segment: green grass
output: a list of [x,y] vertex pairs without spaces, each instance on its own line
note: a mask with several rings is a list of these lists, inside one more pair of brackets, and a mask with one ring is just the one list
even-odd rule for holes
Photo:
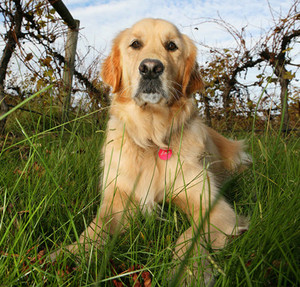
[[[15,123],[23,137],[14,138],[10,136],[1,139],[0,152],[0,286],[114,286],[113,279],[123,282],[124,286],[134,286],[133,275],[140,269],[139,275],[151,274],[153,286],[169,286],[168,274],[173,267],[172,252],[176,239],[189,225],[185,216],[173,206],[164,206],[162,217],[158,218],[154,214],[146,216],[139,215],[129,220],[133,222],[125,233],[114,238],[104,247],[79,260],[66,254],[54,264],[48,263],[43,259],[59,246],[69,244],[75,240],[94,216],[100,203],[99,184],[101,155],[100,151],[103,140],[103,132],[99,132],[86,118],[72,122],[63,132],[58,127],[34,134],[24,123]],[[295,286],[300,285],[299,261],[300,257],[300,227],[300,203],[299,199],[300,183],[299,139],[293,134],[284,139],[274,132],[257,136],[248,134],[249,149],[254,161],[253,167],[232,180],[226,190],[226,195],[238,212],[250,216],[250,226],[248,231],[238,238],[232,239],[225,249],[211,255],[214,265],[219,266],[215,286]],[[40,130],[44,119],[37,124],[36,130]]]

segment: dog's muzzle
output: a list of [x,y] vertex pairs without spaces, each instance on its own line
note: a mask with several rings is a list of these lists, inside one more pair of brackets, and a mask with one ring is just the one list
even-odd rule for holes
[[167,98],[164,89],[163,91],[162,82],[160,77],[164,71],[164,66],[162,62],[156,59],[144,59],[139,66],[139,72],[141,76],[138,89],[134,97],[136,101],[140,106],[147,103],[156,104],[160,102],[162,98]]

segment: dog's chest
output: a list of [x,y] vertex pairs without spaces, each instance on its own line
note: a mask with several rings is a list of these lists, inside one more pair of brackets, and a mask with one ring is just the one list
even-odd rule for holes
[[156,202],[162,202],[165,192],[168,188],[170,181],[174,180],[175,174],[173,167],[176,166],[176,157],[177,151],[173,149],[171,157],[169,154],[161,155],[159,147],[150,147],[147,149],[143,149],[124,140],[122,142],[122,147],[118,148],[116,142],[106,149],[105,156],[105,163],[104,176],[108,173],[108,182],[112,181],[116,181],[116,185],[120,189],[128,194],[134,193],[135,198],[145,204],[150,206]]

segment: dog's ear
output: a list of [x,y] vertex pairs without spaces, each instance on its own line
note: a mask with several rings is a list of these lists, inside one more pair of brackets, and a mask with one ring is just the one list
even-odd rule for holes
[[117,92],[121,89],[122,73],[122,69],[119,44],[120,43],[121,33],[114,39],[112,49],[109,55],[104,61],[101,68],[101,76],[103,81],[107,84],[112,87],[112,93],[116,93]]
[[197,49],[195,45],[190,38],[189,38],[185,35],[183,35],[188,49],[188,53],[184,69],[184,71],[182,83],[182,91],[184,95],[189,96],[197,91],[199,91],[203,89],[204,85],[204,83],[200,74],[199,67],[196,61],[197,51]]

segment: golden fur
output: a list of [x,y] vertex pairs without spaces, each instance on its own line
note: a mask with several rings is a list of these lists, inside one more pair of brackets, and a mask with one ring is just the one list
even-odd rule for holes
[[[189,217],[192,225],[178,240],[174,258],[183,258],[197,227],[206,215],[209,219],[204,225],[205,236],[213,248],[221,248],[226,244],[227,235],[239,233],[239,228],[247,228],[242,219],[237,217],[231,206],[218,194],[218,184],[223,178],[247,162],[248,157],[244,150],[243,142],[228,140],[204,124],[199,117],[191,95],[204,86],[196,64],[196,47],[188,37],[180,33],[176,27],[167,21],[156,19],[144,19],[130,28],[123,31],[115,38],[110,55],[104,61],[101,74],[103,81],[112,87],[113,94],[105,144],[103,149],[104,159],[103,163],[104,169],[101,187],[103,198],[101,207],[96,218],[82,234],[79,241],[88,249],[91,241],[103,245],[107,233],[111,234],[122,229],[126,222],[123,212],[133,210],[138,206],[143,210],[152,210],[155,205],[165,201],[179,206]],[[172,156],[168,161],[158,158],[159,149],[172,149]],[[142,86],[143,74],[153,68],[158,70],[154,76],[144,75],[144,84],[153,87],[149,93]],[[75,253],[78,245],[74,244],[66,248]],[[194,253],[198,250],[202,239],[198,239]],[[156,89],[150,82],[157,83],[162,87]],[[146,58],[146,66],[141,65]]]

